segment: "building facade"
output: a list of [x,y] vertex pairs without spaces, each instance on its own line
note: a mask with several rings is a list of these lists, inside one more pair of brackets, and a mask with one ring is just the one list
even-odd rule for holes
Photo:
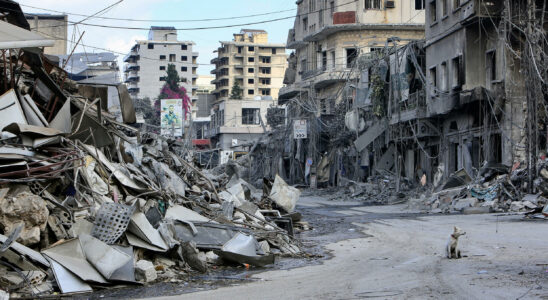
[[109,52],[101,52],[99,53],[74,53],[71,55],[58,55],[60,67],[64,67],[64,69],[72,80],[79,81],[93,78],[110,81],[114,84],[120,83],[121,81],[118,63],[118,56]]
[[68,23],[68,15],[39,14],[24,14],[30,26],[31,31],[37,32],[47,38],[55,38],[55,43],[53,47],[47,47],[43,50],[45,54],[54,55],[67,55]]
[[124,57],[124,80],[133,98],[143,98],[147,97],[152,100],[157,99],[164,84],[167,70],[168,64],[174,64],[181,80],[180,85],[186,89],[189,96],[193,102],[197,100],[197,87],[196,82],[198,77],[197,70],[198,66],[197,62],[198,52],[193,51],[194,42],[190,41],[180,41],[177,37],[177,30],[173,27],[160,27],[152,26],[149,32],[148,39],[136,41],[129,54]]
[[[276,105],[279,91],[283,84],[283,79],[287,64],[287,56],[285,52],[285,44],[268,43],[268,34],[263,30],[242,29],[240,33],[234,34],[234,41],[222,42],[217,51],[218,57],[212,60],[216,68],[211,72],[216,76],[212,82],[215,86],[215,102],[211,111],[211,122],[208,134],[212,144],[221,149],[235,151],[246,151],[251,143],[268,129],[265,116],[269,107]],[[236,86],[240,88],[240,93],[232,93]]]

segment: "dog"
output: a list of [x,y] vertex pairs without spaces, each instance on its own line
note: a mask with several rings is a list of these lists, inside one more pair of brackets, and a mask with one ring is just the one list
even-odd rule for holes
[[460,250],[458,247],[458,239],[461,235],[465,235],[467,233],[463,231],[458,227],[454,226],[454,231],[450,236],[447,242],[446,247],[446,254],[447,258],[451,259],[453,258],[458,259],[462,257],[461,254]]

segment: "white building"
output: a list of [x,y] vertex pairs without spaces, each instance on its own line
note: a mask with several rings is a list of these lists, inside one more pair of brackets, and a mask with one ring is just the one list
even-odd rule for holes
[[179,41],[177,38],[177,30],[173,27],[160,27],[152,26],[149,32],[148,40],[138,40],[132,48],[130,53],[124,57],[124,78],[129,91],[133,98],[143,98],[147,97],[153,100],[157,98],[165,82],[166,72],[169,64],[174,64],[181,79],[180,85],[185,87],[189,96],[193,102],[197,99],[197,90],[196,79],[198,78],[197,69],[198,65],[197,62],[198,52],[193,52],[192,50],[195,43],[191,41]]

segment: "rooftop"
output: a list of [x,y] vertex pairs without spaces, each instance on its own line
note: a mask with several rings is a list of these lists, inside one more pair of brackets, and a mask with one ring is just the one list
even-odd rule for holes
[[152,26],[151,25],[150,30],[176,30],[176,28],[171,26]]

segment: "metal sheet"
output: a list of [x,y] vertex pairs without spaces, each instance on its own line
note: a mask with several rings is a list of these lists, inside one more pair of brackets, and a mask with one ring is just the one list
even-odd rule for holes
[[128,282],[137,283],[135,279],[134,259],[133,248],[132,246],[126,246],[128,247],[117,245],[112,245],[112,247],[126,254],[131,257],[130,261],[129,261],[124,265],[120,268],[113,272],[109,279],[112,280]]
[[189,225],[178,222],[175,225],[176,239],[183,241],[194,241],[198,248],[207,249],[221,249],[223,245],[231,239],[234,235],[240,231],[245,231],[239,227],[221,224],[204,223],[193,222],[196,231],[195,233]]
[[37,126],[43,126],[47,127],[49,125],[47,121],[39,109],[36,105],[33,99],[27,94],[21,99],[20,103],[23,109],[25,115],[29,124]]
[[107,283],[104,277],[87,261],[79,239],[76,238],[42,251],[42,253],[46,255],[74,273],[83,280],[99,283]]
[[125,234],[129,244],[135,247],[146,249],[153,251],[160,252],[166,252],[167,250],[157,247],[141,239],[135,235],[129,232],[125,232],[127,233]]
[[72,124],[71,122],[70,99],[67,99],[52,121],[50,123],[49,127],[57,129],[64,133],[69,133],[71,132]]
[[231,261],[241,263],[245,263],[260,267],[275,263],[275,258],[273,254],[260,256],[259,255],[251,256],[247,256],[235,253],[222,251],[222,250],[213,251],[222,258]]
[[114,244],[126,230],[128,226],[135,207],[116,203],[103,203],[97,213],[91,235],[108,244]]
[[[10,249],[22,255],[24,255],[32,260],[41,264],[44,266],[49,267],[50,265],[49,261],[41,254],[40,253],[29,248],[17,242],[13,242],[11,246],[10,245]],[[8,238],[9,237],[3,236],[5,235],[0,234],[0,242],[5,243]]]
[[222,246],[222,251],[235,253],[247,256],[253,256],[257,255],[256,250],[256,246],[257,242],[255,238],[251,235],[246,235],[238,232],[235,236]]
[[165,214],[165,218],[170,218],[174,220],[186,221],[195,222],[210,222],[217,223],[208,218],[203,216],[198,213],[183,206],[179,205],[175,205],[170,207],[169,207]]
[[131,218],[128,228],[129,231],[145,241],[153,245],[165,250],[169,248],[161,236],[158,230],[154,229],[147,219],[145,215],[141,212],[135,212]]
[[92,288],[78,277],[53,259],[50,259],[51,267],[53,271],[57,284],[59,288],[63,294],[72,293],[91,292]]
[[123,252],[120,251],[89,235],[84,234],[79,236],[80,241],[86,258],[106,279],[110,279],[111,275],[118,269],[122,267],[130,261],[132,257]]
[[[12,89],[0,96],[0,131],[6,126],[10,124],[15,122],[25,124],[27,123],[26,119],[24,115],[22,107],[21,107],[15,91]],[[15,137],[15,135],[8,133],[2,133],[2,137]]]
[[48,137],[60,135],[62,134],[62,132],[54,128],[43,127],[19,123],[11,123],[3,128],[3,130],[14,134],[22,134],[33,137]]

